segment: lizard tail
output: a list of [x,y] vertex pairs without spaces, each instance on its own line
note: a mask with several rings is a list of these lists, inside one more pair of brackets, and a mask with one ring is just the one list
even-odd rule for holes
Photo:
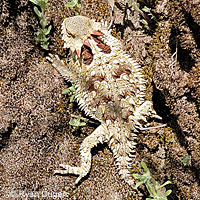
[[[113,133],[111,138],[109,142],[109,146],[111,149],[113,153],[114,157],[116,161],[116,165],[118,166],[120,176],[123,179],[130,185],[134,185],[135,183],[134,178],[131,176],[130,171],[135,157],[135,153],[134,149],[136,145],[137,144],[133,141],[136,139],[136,134],[132,133],[131,134],[129,129],[128,131],[125,127],[121,126],[121,128],[117,127],[113,127],[115,130],[116,132],[118,129],[118,132]],[[117,124],[116,122],[115,126]],[[120,134],[119,131],[119,130],[120,130]]]

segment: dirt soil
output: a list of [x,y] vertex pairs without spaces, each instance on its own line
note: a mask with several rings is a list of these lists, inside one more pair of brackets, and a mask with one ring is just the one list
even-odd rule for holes
[[[48,53],[64,56],[69,52],[64,50],[60,32],[60,26],[64,18],[75,15],[75,9],[64,8],[66,1],[60,1],[50,0],[46,13],[49,23],[53,26],[50,36],[50,42],[49,51],[45,51],[35,44],[34,35],[39,28],[39,22],[33,10],[33,4],[26,0],[2,0],[0,4],[0,199],[69,199],[124,200],[133,199],[140,200],[148,197],[148,192],[143,185],[137,191],[120,179],[112,154],[106,144],[93,149],[93,159],[91,172],[78,187],[74,186],[75,176],[63,176],[53,175],[53,170],[57,169],[60,163],[68,163],[72,165],[79,165],[79,147],[84,138],[92,132],[98,125],[91,123],[75,132],[69,124],[72,114],[76,115],[80,114],[84,115],[77,107],[76,103],[69,103],[69,97],[62,95],[62,91],[71,84],[65,81],[46,59]],[[179,199],[184,200],[200,200],[200,71],[200,2],[196,0],[178,0],[138,1],[141,9],[145,6],[152,9],[149,15],[143,11],[137,11],[131,6],[123,1],[117,0],[114,7],[115,20],[112,30],[112,34],[123,42],[125,50],[143,66],[149,78],[152,82],[148,89],[150,99],[151,94],[156,111],[163,119],[162,123],[167,123],[167,127],[148,131],[144,131],[138,134],[137,156],[133,172],[140,172],[139,165],[140,161],[144,161],[147,165],[155,179],[161,184],[168,180],[172,182],[166,189],[172,189],[172,194],[167,198],[174,200]],[[86,0],[81,3],[81,14],[100,21],[105,20],[109,21],[111,9],[106,0],[99,1],[95,0]],[[145,28],[143,19],[149,24]]]

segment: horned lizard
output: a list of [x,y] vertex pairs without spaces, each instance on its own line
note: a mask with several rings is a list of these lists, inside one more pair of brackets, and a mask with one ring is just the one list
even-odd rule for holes
[[62,38],[64,41],[64,48],[70,48],[71,55],[69,59],[60,60],[58,56],[50,56],[48,59],[52,62],[54,67],[59,71],[62,76],[76,85],[76,99],[81,109],[83,109],[87,115],[99,121],[101,124],[94,132],[85,138],[80,147],[81,162],[79,167],[74,167],[64,164],[59,165],[64,169],[55,170],[55,174],[72,174],[79,175],[74,184],[78,184],[81,179],[89,173],[91,166],[91,149],[99,143],[107,142],[113,153],[117,165],[119,169],[119,173],[124,180],[130,184],[135,184],[131,176],[129,170],[134,160],[135,153],[134,148],[136,144],[134,140],[137,136],[138,128],[143,126],[147,122],[148,118],[160,118],[153,109],[151,101],[145,101],[146,85],[146,79],[142,67],[126,54],[122,49],[122,45],[119,40],[112,36],[105,26],[100,23],[83,16],[67,17],[62,24]]

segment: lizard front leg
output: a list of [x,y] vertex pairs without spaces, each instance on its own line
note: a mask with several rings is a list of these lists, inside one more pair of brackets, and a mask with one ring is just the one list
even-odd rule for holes
[[91,166],[91,160],[92,156],[91,153],[91,149],[99,143],[107,142],[109,138],[108,134],[109,135],[107,128],[103,125],[100,125],[93,133],[85,138],[80,147],[81,163],[80,167],[73,167],[69,165],[61,164],[60,167],[65,169],[61,170],[55,170],[54,173],[59,174],[72,174],[80,176],[76,179],[75,184],[78,184],[80,180],[88,174],[90,170]]

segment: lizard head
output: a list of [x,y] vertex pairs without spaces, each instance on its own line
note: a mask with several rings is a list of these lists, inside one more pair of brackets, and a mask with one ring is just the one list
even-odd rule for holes
[[90,45],[87,40],[91,35],[102,35],[102,33],[98,30],[101,30],[103,28],[101,24],[102,23],[95,22],[95,20],[92,20],[87,17],[83,16],[73,16],[75,17],[70,17],[65,19],[62,24],[62,38],[64,41],[64,48],[70,48],[72,54],[75,50],[80,58],[81,47],[84,45],[88,46]]

